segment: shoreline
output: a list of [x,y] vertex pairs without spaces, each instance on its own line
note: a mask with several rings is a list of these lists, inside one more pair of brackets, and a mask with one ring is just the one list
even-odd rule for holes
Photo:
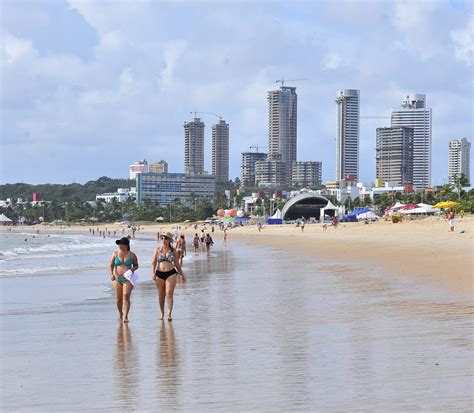
[[[228,242],[231,247],[233,238],[248,244],[270,246],[283,250],[297,251],[307,256],[317,259],[327,259],[347,264],[353,263],[364,266],[381,268],[388,277],[406,277],[431,284],[457,295],[472,297],[474,291],[473,262],[472,257],[474,250],[474,217],[468,216],[456,221],[456,231],[450,233],[447,224],[442,218],[428,218],[396,224],[381,221],[367,225],[360,223],[341,223],[337,229],[330,227],[325,232],[320,224],[306,225],[304,232],[292,225],[265,225],[260,234],[255,226],[237,227],[228,231]],[[195,230],[185,224],[162,224],[140,225],[142,229],[135,234],[137,238],[153,239],[157,231],[175,231],[180,226],[179,232],[191,237]],[[89,234],[89,226],[73,226],[61,227],[36,225],[29,227],[12,227],[17,232],[29,232],[33,234],[39,229],[41,233],[74,233]],[[121,238],[124,225],[108,224],[94,227],[117,232],[116,238]],[[216,242],[223,237],[217,226],[213,237]],[[203,228],[201,223],[196,232]],[[206,226],[206,230],[210,232],[210,226]]]

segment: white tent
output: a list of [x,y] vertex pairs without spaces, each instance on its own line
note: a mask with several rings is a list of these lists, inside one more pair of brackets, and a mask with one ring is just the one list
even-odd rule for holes
[[380,219],[379,218],[375,213],[374,211],[370,210],[366,212],[361,214],[358,214],[357,217],[358,220],[366,220],[364,219],[373,220],[371,221]]
[[272,219],[282,219],[282,211],[279,209],[277,209],[274,214],[271,218]]
[[0,213],[0,225],[12,225],[13,223],[13,221],[2,213],[1,215]]
[[427,204],[419,203],[421,204],[417,204],[416,208],[411,209],[402,211],[402,214],[426,214],[435,213],[440,211],[441,210],[437,208],[433,208],[431,205]]
[[332,210],[333,211],[339,211],[339,207],[336,206],[329,200],[326,206],[325,207],[320,209],[320,222],[324,222],[324,220],[325,212],[328,211]]

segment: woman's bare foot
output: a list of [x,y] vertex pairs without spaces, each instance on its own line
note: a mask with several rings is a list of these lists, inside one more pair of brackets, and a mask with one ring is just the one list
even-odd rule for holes
[[127,317],[125,318],[124,318],[123,322],[126,323],[130,322],[129,321]]
[[124,321],[123,320],[123,316],[124,315],[120,314],[118,320],[120,322]]
[[160,320],[163,320],[164,319],[164,315],[162,312],[160,315]]
[[172,321],[172,317],[171,314],[168,314],[168,321]]

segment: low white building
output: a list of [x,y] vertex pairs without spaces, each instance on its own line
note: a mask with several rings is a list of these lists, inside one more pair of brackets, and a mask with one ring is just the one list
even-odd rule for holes
[[115,198],[118,202],[124,202],[129,198],[133,198],[134,196],[134,191],[127,188],[118,188],[116,193],[105,193],[96,195],[96,201],[103,201],[107,203],[108,203],[112,202]]

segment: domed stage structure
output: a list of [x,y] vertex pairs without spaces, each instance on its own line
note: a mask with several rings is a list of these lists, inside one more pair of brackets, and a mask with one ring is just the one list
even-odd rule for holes
[[[284,220],[295,220],[304,216],[307,219],[313,217],[319,220],[321,216],[321,210],[327,206],[332,205],[326,197],[313,193],[301,193],[287,201],[282,210],[281,217]],[[334,209],[329,209],[324,211],[328,215],[334,215],[335,211]]]

